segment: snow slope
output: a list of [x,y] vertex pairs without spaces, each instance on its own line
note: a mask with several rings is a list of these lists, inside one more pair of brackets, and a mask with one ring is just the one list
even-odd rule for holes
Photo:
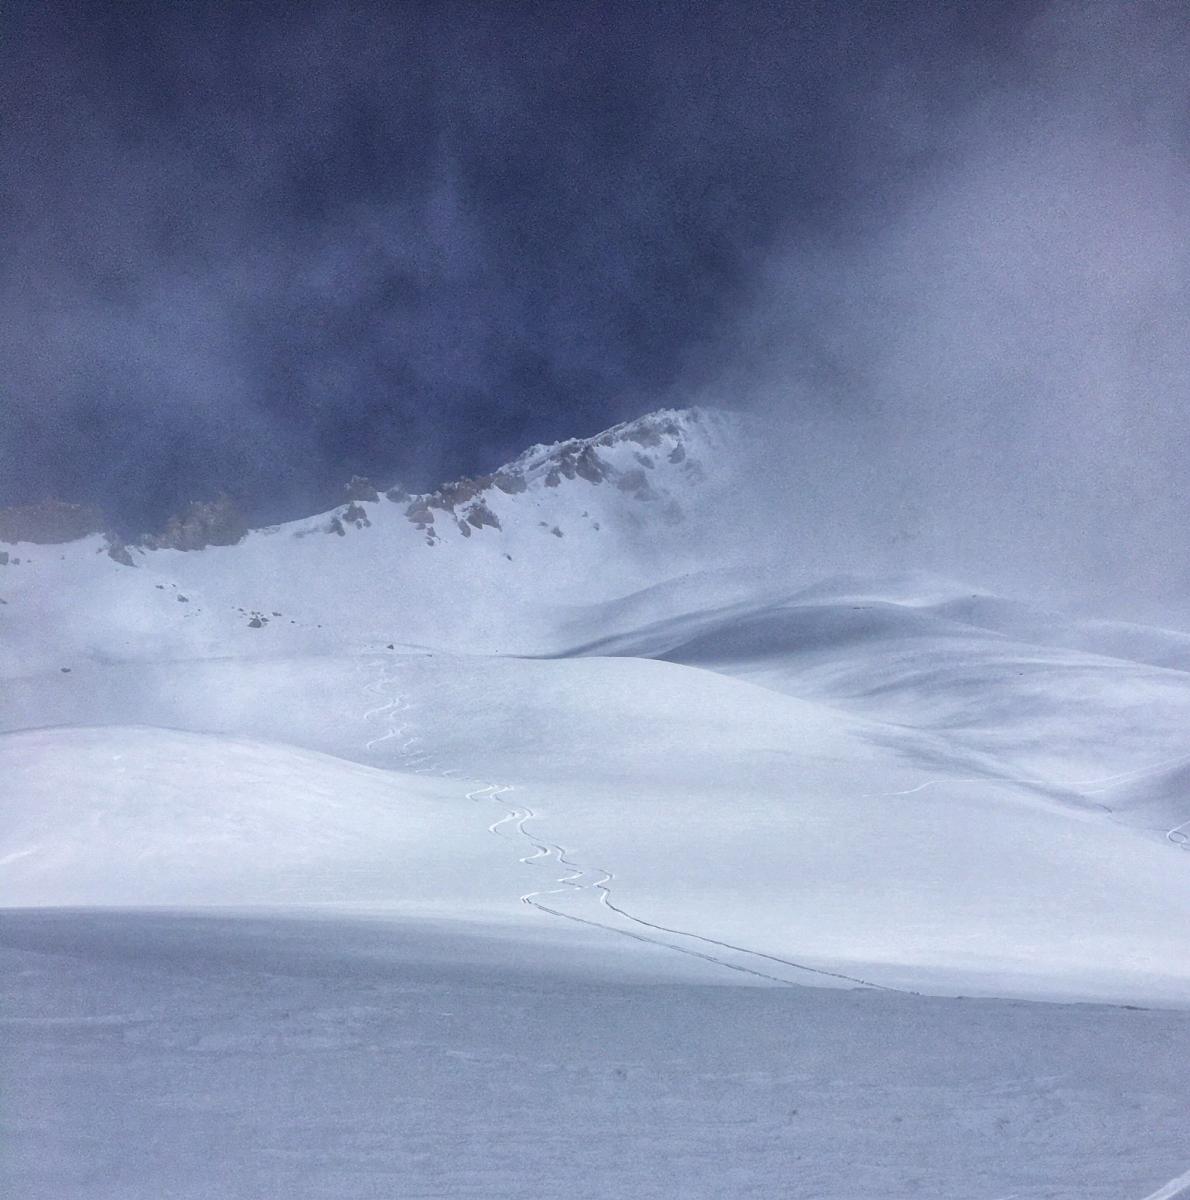
[[553,604],[616,596],[693,565],[707,552],[698,513],[717,495],[710,468],[728,440],[732,422],[714,413],[660,413],[590,439],[535,449],[485,479],[457,481],[429,495],[356,501],[310,519],[254,531],[238,544],[194,551],[129,549],[132,567],[110,558],[106,540],[98,535],[61,546],[12,545],[0,570],[0,675],[7,677],[80,663],[319,652],[390,643],[486,652],[532,652],[555,648],[548,615]]
[[[727,510],[739,547],[764,514],[741,512],[723,465],[744,435],[729,417],[696,411],[659,413],[593,438],[537,448],[490,475],[413,497],[357,494],[336,511],[197,551],[131,549],[128,566],[99,537],[59,546],[9,546],[0,575],[0,956],[12,962],[9,1079],[24,1079],[29,1112],[72,1111],[69,1129],[5,1113],[14,1156],[0,1155],[0,1174],[26,1195],[199,1195],[204,1147],[248,1111],[269,1111],[257,1134],[239,1135],[219,1195],[267,1194],[388,1195],[399,1172],[413,1195],[569,1195],[584,1163],[608,1195],[771,1195],[824,1196],[1145,1196],[1184,1169],[1168,1115],[1190,1100],[1181,1072],[1162,1073],[1190,1034],[1190,637],[1170,631],[1074,618],[922,575],[806,580],[797,564],[725,559],[716,514]],[[162,1155],[135,1171],[93,1145],[113,1133],[83,1116],[86,1072],[129,1098],[129,1131],[172,1112]],[[594,1003],[643,1023],[603,1047],[583,1022]],[[548,1128],[547,1182],[524,1174],[533,1129]],[[369,1065],[371,1054],[415,1081],[400,1105]],[[434,1129],[459,1119],[478,1149],[459,1158]],[[292,1089],[311,1105],[309,1148],[293,1139]],[[651,1170],[645,1146],[659,1137],[679,1175]],[[212,1065],[207,1093],[185,1096],[198,1055]],[[644,1119],[648,1079],[661,1080],[663,1120]],[[271,1094],[227,1082],[236,1056]],[[423,1001],[464,1022],[466,1036],[425,1018]],[[811,1105],[812,1128],[772,1116]],[[464,1101],[477,1070],[491,1104]],[[278,1031],[278,1012],[298,1010],[301,1029]],[[867,1054],[838,1053],[859,1028]],[[1163,1007],[1143,1015],[1085,1003]],[[1103,1139],[1122,1129],[1127,1155]]]
[[[536,660],[392,654],[357,659],[224,660],[175,666],[100,668],[15,686],[0,709],[5,727],[36,706],[53,729],[0,736],[0,774],[10,782],[19,818],[5,842],[5,903],[237,903],[348,902],[400,907],[449,898],[465,877],[464,908],[503,911],[525,894],[544,888],[550,909],[655,936],[607,909],[606,900],[649,922],[883,985],[955,993],[1178,1001],[1190,995],[1184,858],[1167,839],[1122,824],[1098,802],[1061,789],[970,779],[963,755],[948,762],[939,739],[924,762],[888,745],[889,727],[708,671],[627,657]],[[204,731],[202,738],[142,729],[77,729],[97,707],[113,722]],[[95,824],[107,832],[84,871],[55,828],[92,844]],[[810,974],[736,953],[733,962],[812,983]],[[480,817],[466,796],[484,782],[515,788],[486,800]],[[510,814],[502,838],[475,843],[495,818]],[[278,747],[282,739],[314,747],[329,759]],[[568,887],[561,855],[586,871]],[[660,937],[687,950],[707,949],[697,938]],[[429,781],[446,769],[473,782]],[[228,890],[225,869],[238,871],[240,893]],[[349,765],[349,759],[391,768],[391,774]],[[261,705],[259,697],[281,695],[285,706]],[[477,871],[486,848],[491,870]]]
[[0,914],[0,1061],[5,1072],[0,1171],[6,1194],[29,1200],[258,1200],[262,1197],[537,1200],[590,1192],[620,1200],[724,1200],[792,1197],[801,1200],[1145,1200],[1186,1169],[1184,1118],[1190,1099],[1190,1024],[1180,1012],[925,998],[861,991],[694,985],[659,972],[627,979],[607,957],[567,952],[543,963],[537,942],[486,938],[458,923],[356,921],[343,918],[43,910]]

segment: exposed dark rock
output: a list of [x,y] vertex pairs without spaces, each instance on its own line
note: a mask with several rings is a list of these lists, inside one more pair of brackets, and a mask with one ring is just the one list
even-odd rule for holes
[[335,515],[332,519],[328,527],[327,532],[336,534],[341,537],[346,536],[346,531],[339,517]]
[[410,494],[398,486],[387,490],[385,494],[387,499],[395,503],[406,503],[412,498]]
[[462,520],[456,520],[456,524],[463,536],[469,538],[472,533],[472,527]]
[[493,479],[494,485],[507,494],[515,494],[523,492],[527,489],[527,484],[522,475],[510,473],[499,473]]
[[686,455],[685,447],[680,443],[671,450],[668,459],[669,463],[679,464],[685,460]]
[[646,498],[650,493],[646,477],[642,469],[634,469],[623,474],[616,483],[619,489],[633,494],[638,498]]
[[469,508],[466,515],[466,521],[477,529],[485,526],[489,526],[499,530],[501,526],[499,520],[495,514],[483,501],[477,500]]
[[474,498],[492,483],[492,476],[486,476],[475,479],[465,478],[444,485],[426,497],[426,503],[430,506],[453,512],[457,507]]
[[592,447],[588,445],[575,458],[575,470],[579,476],[593,483],[601,483],[607,476],[607,467]]
[[184,513],[170,519],[162,533],[145,539],[145,545],[153,549],[172,549],[184,551],[196,551],[211,546],[225,546],[234,545],[241,541],[249,530],[248,524],[229,496],[223,495],[212,501],[195,501],[190,503]]
[[561,477],[557,468],[551,468],[544,480],[545,486],[552,487],[556,487],[560,485]]
[[9,553],[5,551],[6,552],[0,552],[0,566],[8,565],[9,561]]
[[355,525],[357,529],[370,526],[371,523],[364,508],[359,503],[352,503],[345,509],[341,515],[343,521],[349,522]]
[[104,522],[101,514],[93,508],[54,500],[48,500],[40,504],[0,509],[0,543],[28,542],[38,544],[63,544],[103,531]]
[[379,492],[368,478],[354,475],[350,482],[345,486],[344,491],[347,500],[353,502],[379,502]]
[[108,533],[106,554],[114,561],[122,565],[132,567],[136,566],[127,546],[119,539]]
[[660,445],[663,436],[681,437],[681,428],[671,418],[654,417],[644,418],[634,423],[623,434],[625,439],[646,448]]
[[176,597],[177,602],[187,603],[189,602],[188,597],[179,593]]
[[405,514],[408,519],[420,528],[433,525],[434,517],[427,504],[423,501],[418,501],[411,504],[407,509]]
[[655,464],[654,460],[649,456],[638,451],[634,456],[637,461],[643,467],[647,469],[652,469]]

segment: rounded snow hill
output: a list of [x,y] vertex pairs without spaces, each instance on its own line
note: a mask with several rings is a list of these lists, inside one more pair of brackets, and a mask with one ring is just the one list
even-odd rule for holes
[[[87,679],[53,678],[37,703],[82,724],[89,703],[127,723],[149,720],[222,732],[236,741],[155,731],[49,730],[0,738],[9,903],[305,904],[333,902],[472,913],[485,910],[608,928],[608,940],[630,935],[758,980],[853,983],[942,992],[1184,1003],[1190,1000],[1188,857],[1163,837],[1121,823],[1092,798],[981,772],[942,738],[916,735],[703,669],[643,659],[514,659],[394,654],[357,659],[257,660],[93,669]],[[288,738],[342,757],[259,744]],[[431,780],[416,771],[462,772],[475,781]]]
[[422,776],[397,774],[292,746],[159,728],[102,726],[34,730],[0,736],[0,776],[5,783],[0,815],[0,905],[377,905],[456,914],[499,905],[505,862],[450,783]]

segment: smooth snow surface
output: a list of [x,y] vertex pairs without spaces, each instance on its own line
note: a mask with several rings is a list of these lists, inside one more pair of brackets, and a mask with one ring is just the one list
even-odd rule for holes
[[1190,1103],[1190,1022],[1183,1013],[985,1000],[927,999],[861,991],[705,986],[658,971],[632,979],[591,945],[556,949],[554,964],[544,960],[532,926],[521,941],[485,937],[466,924],[43,911],[0,916],[0,984],[7,1079],[3,1162],[7,1194],[30,1200],[108,1200],[310,1198],[565,1197],[583,1191],[616,1198],[926,1198],[930,1200],[1141,1200],[1184,1168],[1184,1116]]
[[382,498],[202,551],[134,551],[132,568],[110,558],[102,541],[12,548],[0,571],[0,1021],[0,1191],[19,1196],[564,1196],[586,1187],[604,1196],[974,1197],[1169,1197],[1184,1187],[1190,985],[1190,636],[1113,622],[1078,620],[926,576],[801,578],[795,564],[726,563],[707,514],[727,502],[714,471],[732,424],[704,413],[664,413],[591,440],[535,449],[492,477],[397,501]]

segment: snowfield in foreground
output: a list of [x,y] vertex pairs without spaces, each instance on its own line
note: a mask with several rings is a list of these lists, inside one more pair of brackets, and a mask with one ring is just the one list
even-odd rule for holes
[[9,913],[0,922],[0,984],[6,1088],[3,1170],[6,1194],[36,1200],[335,1198],[562,1198],[585,1191],[616,1198],[929,1198],[933,1200],[1142,1200],[1184,1170],[1190,1024],[1181,1013],[1108,1007],[911,997],[869,991],[718,986],[656,960],[649,971],[593,938],[553,946],[530,926],[516,939],[457,922],[52,911]]
[[28,1197],[555,1197],[587,1189],[609,1196],[1167,1200],[1190,1190],[1183,1119],[1190,1102],[1190,637],[1176,632],[1064,616],[926,576],[801,578],[791,564],[714,566],[693,515],[715,495],[714,460],[730,430],[706,415],[666,413],[586,441],[537,448],[494,475],[421,497],[359,499],[334,514],[250,534],[240,545],[107,555],[102,539],[11,549],[0,570],[0,1188]]

